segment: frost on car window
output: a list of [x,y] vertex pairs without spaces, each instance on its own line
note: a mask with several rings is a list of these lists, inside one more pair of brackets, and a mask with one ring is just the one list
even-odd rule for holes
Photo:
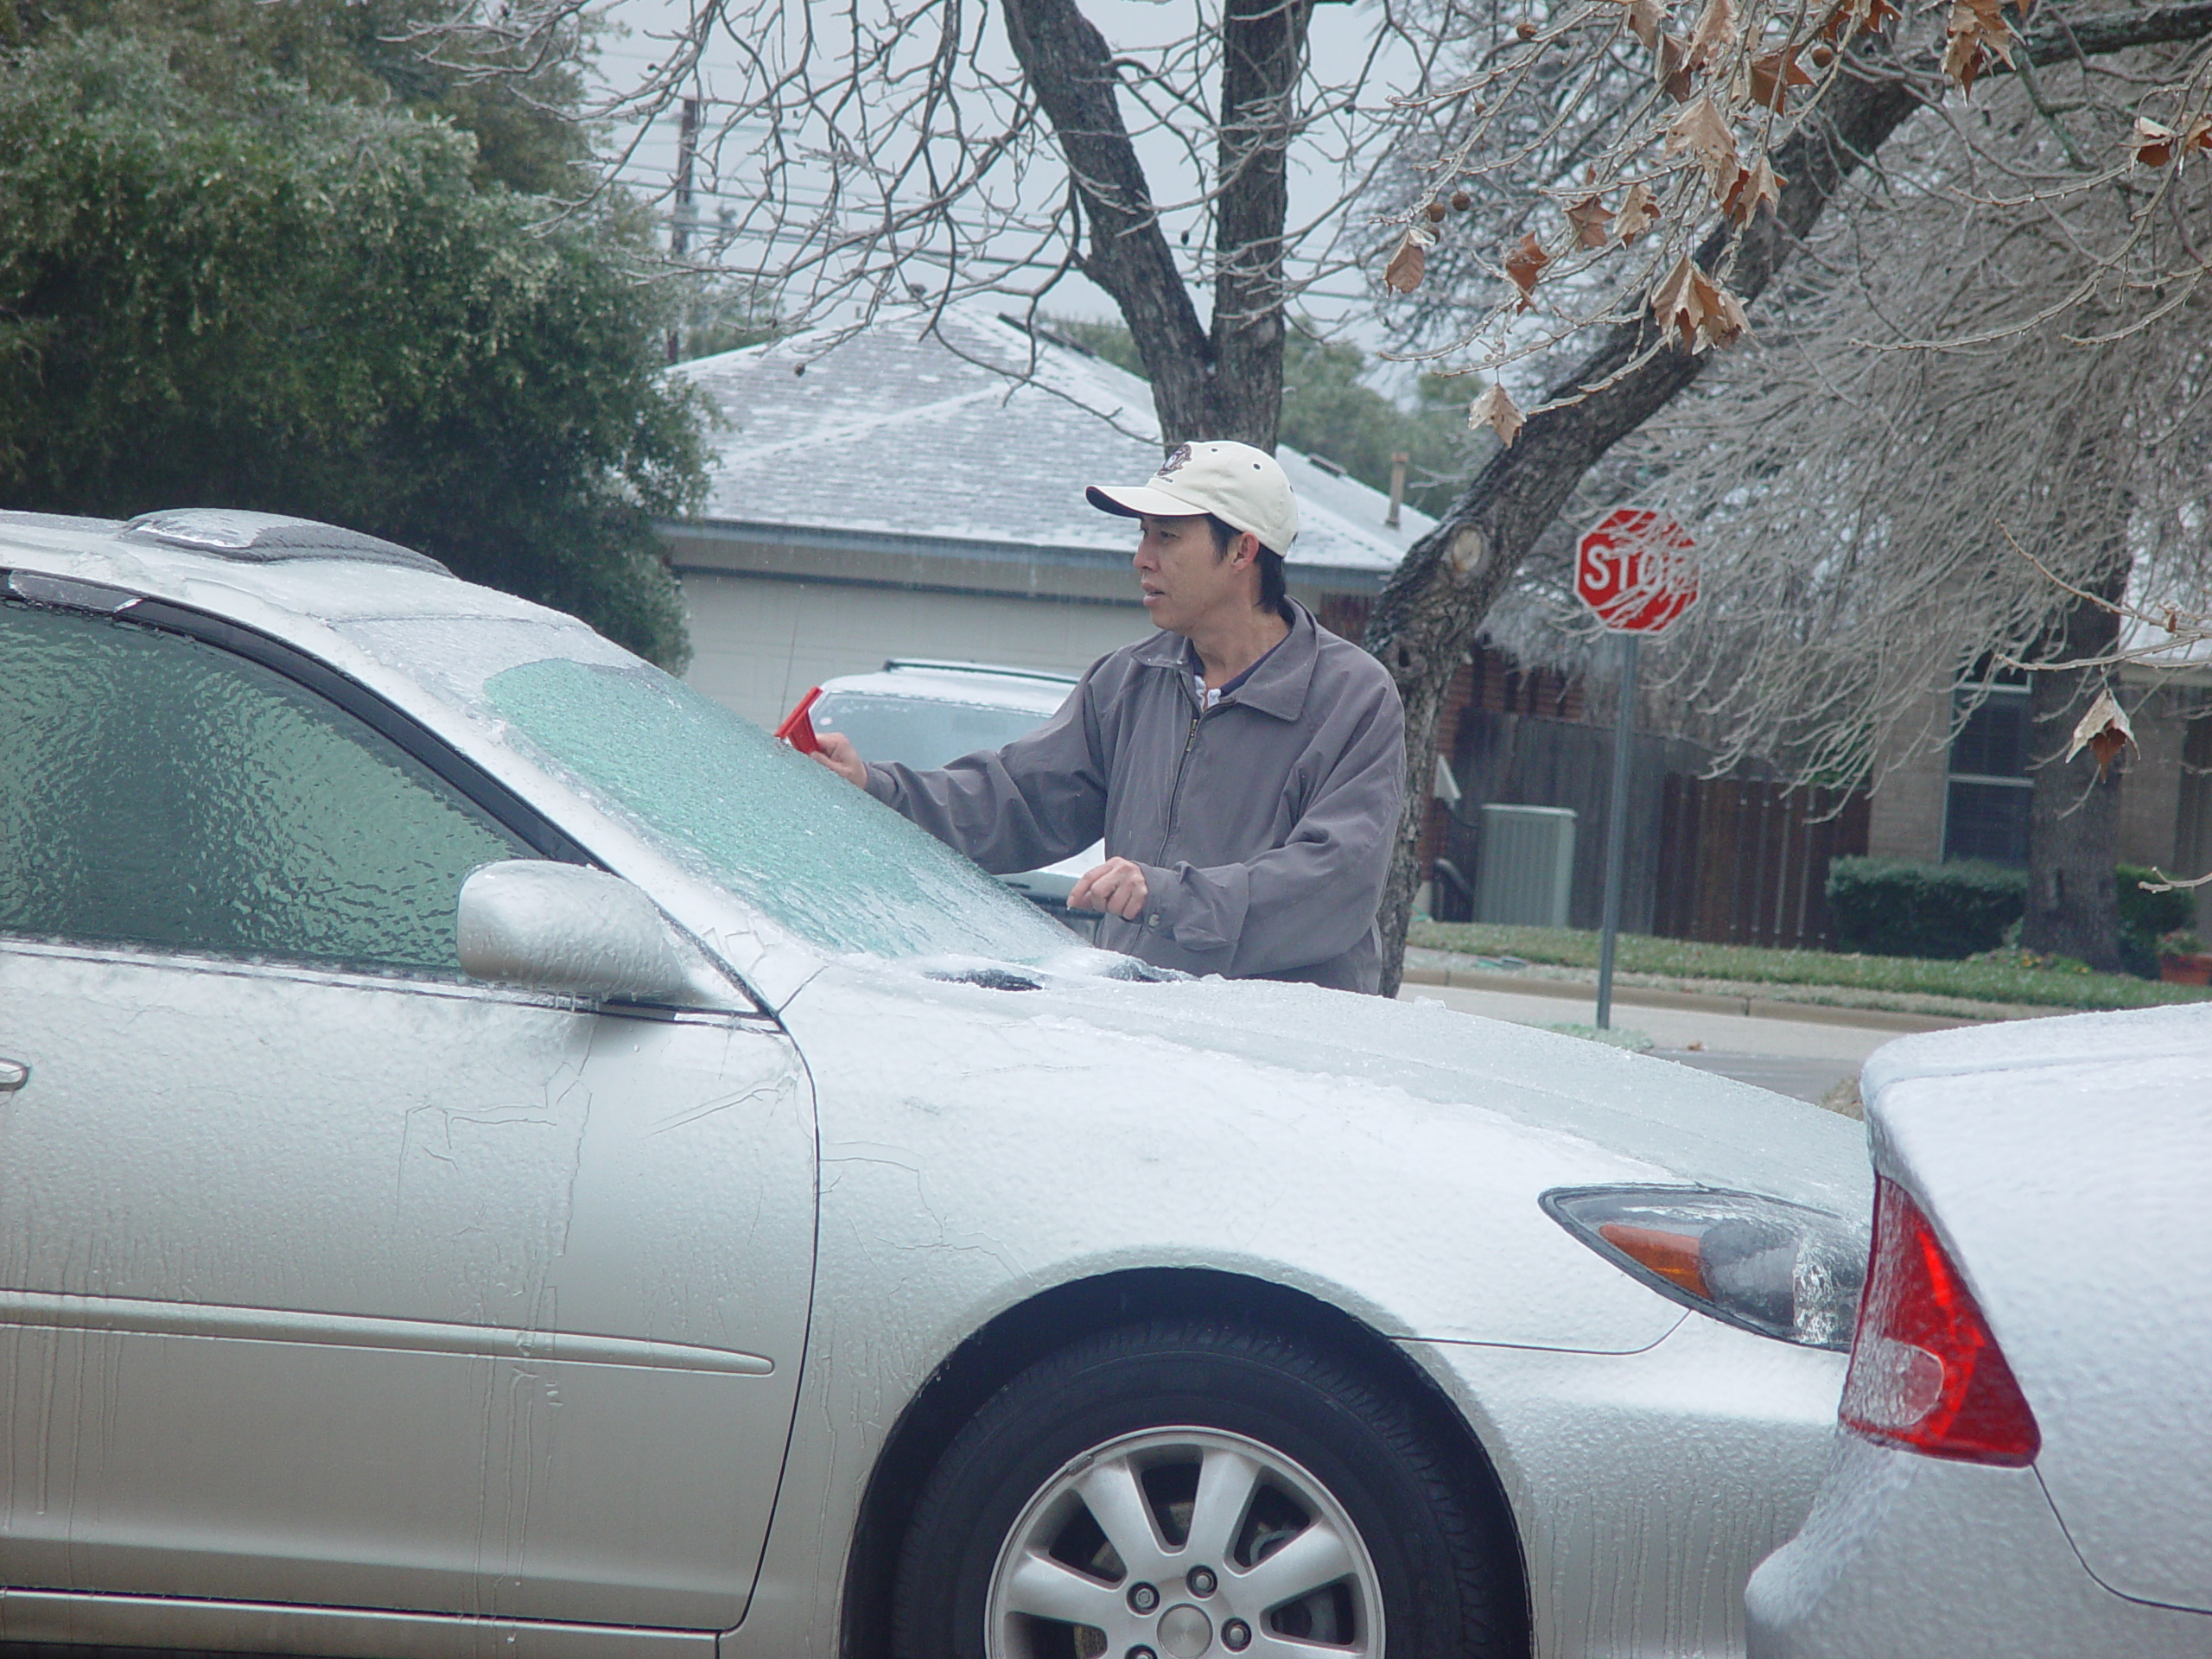
[[8,605],[0,613],[0,931],[367,967],[459,972],[454,933],[457,893],[470,870],[485,862],[531,855],[530,849],[378,733],[276,671],[194,640],[102,617]]
[[898,957],[949,955],[1038,962],[1070,948],[1066,933],[969,862],[835,775],[691,689],[645,665],[614,666],[553,658],[509,667],[486,681],[484,696],[497,714],[588,790],[671,849],[683,862],[799,935],[829,949]]
[[849,737],[861,755],[873,761],[898,762],[919,769],[937,768],[955,759],[984,749],[995,750],[1036,728],[1047,716],[1029,710],[952,702],[938,699],[830,691],[814,704],[810,720],[817,731],[836,731]]

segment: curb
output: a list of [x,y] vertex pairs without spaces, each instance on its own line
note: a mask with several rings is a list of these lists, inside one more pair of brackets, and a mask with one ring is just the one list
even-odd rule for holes
[[[1928,1015],[1893,1010],[1847,1008],[1777,1000],[1615,984],[1614,1004],[1686,1010],[1905,1033],[1950,1029],[1992,1022],[1955,1016]],[[1402,976],[1402,983],[1434,985],[1594,1003],[1595,985],[1496,972],[1407,967]]]

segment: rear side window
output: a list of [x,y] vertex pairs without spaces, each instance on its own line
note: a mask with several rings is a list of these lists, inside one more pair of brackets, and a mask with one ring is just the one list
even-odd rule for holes
[[459,973],[454,929],[459,887],[471,870],[487,861],[535,855],[526,845],[396,745],[341,709],[270,669],[197,641],[114,619],[10,604],[0,607],[0,932],[372,969]]

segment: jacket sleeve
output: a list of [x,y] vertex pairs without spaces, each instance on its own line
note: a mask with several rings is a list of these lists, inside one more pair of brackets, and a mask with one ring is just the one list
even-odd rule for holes
[[1243,862],[1211,867],[1144,867],[1148,893],[1144,927],[1160,931],[1191,957],[1190,969],[1241,977],[1283,972],[1325,962],[1353,949],[1374,925],[1389,864],[1403,798],[1405,760],[1402,711],[1395,689],[1385,680],[1363,702],[1331,767],[1321,778],[1285,843]]
[[868,791],[993,874],[1026,871],[1071,856],[1101,839],[1104,817],[1105,783],[1090,674],[1045,725],[995,751],[978,751],[933,770],[918,770],[896,763],[869,763]]

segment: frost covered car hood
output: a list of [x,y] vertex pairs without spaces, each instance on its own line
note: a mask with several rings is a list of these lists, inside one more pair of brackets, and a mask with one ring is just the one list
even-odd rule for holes
[[[1631,1280],[1542,1215],[1536,1198],[1552,1187],[1618,1182],[1695,1185],[1750,1191],[1825,1210],[1864,1227],[1872,1196],[1859,1125],[1745,1085],[1580,1039],[1471,1017],[1433,1003],[1399,1003],[1300,985],[1213,980],[1149,983],[1047,975],[1036,990],[998,990],[850,960],[824,969],[783,1011],[816,1077],[823,1138],[825,1240],[849,1199],[876,1225],[902,1204],[931,1239],[961,1236],[1039,1282],[1124,1267],[1202,1264],[1304,1286],[1395,1335],[1623,1352],[1655,1342],[1684,1317],[1681,1308]],[[884,1179],[920,1189],[900,1198],[856,1196]]]

